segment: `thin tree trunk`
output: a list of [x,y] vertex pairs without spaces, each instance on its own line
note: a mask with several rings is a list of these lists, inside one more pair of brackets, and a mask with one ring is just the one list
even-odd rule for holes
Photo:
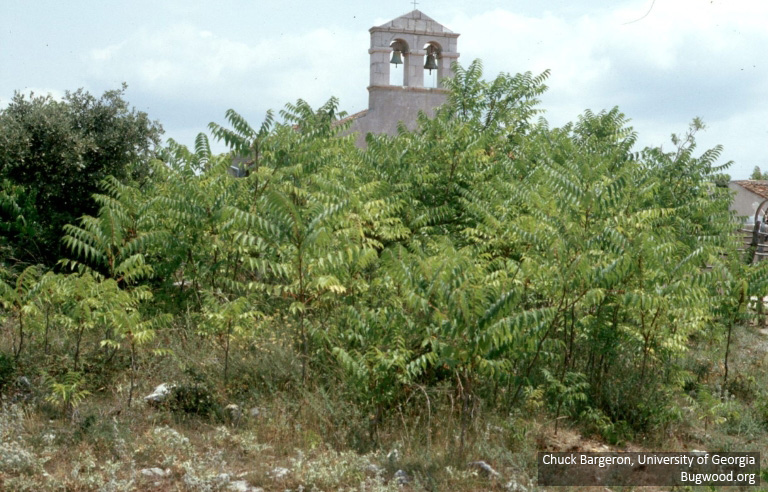
[[[459,376],[460,383],[460,387],[462,394],[462,408],[459,451],[458,456],[461,463],[465,462],[465,446],[467,429],[470,417],[470,405],[472,386],[470,376],[465,374],[464,377]],[[461,381],[462,378],[465,381]]]
[[128,402],[128,408],[132,407],[131,406],[135,383],[136,364],[135,357],[135,346],[131,338],[131,367],[130,382]]
[[23,315],[20,314],[19,319],[19,343],[14,357],[16,361],[19,359],[23,346],[24,340],[23,319]]
[[84,331],[84,325],[81,325],[78,331],[78,334],[76,340],[76,346],[74,356],[73,369],[76,373],[79,359],[80,347],[82,338]]
[[231,327],[232,323],[231,319],[228,323],[225,341],[225,356],[224,375],[223,380],[224,378],[224,385],[226,389],[228,382],[228,365],[230,344],[231,332]]
[[47,355],[49,354],[48,338],[49,336],[49,321],[50,307],[46,307],[46,321],[45,325],[44,342],[44,354]]
[[548,338],[557,321],[557,314],[551,324],[537,345],[537,348],[533,359],[527,367],[524,378],[517,385],[515,393],[512,398],[511,405],[514,406],[517,402],[523,386],[530,376],[533,368],[538,361],[543,345]]
[[730,348],[732,331],[735,320],[728,324],[728,332],[727,336],[726,349],[724,359],[724,373],[723,382],[721,386],[721,398],[725,395],[726,387],[728,382],[729,364],[728,365],[729,357],[729,352]]
[[306,298],[304,290],[303,261],[301,244],[299,243],[297,250],[297,258],[299,278],[299,299],[303,306],[299,316],[299,324],[301,341],[302,363],[302,384],[306,386],[308,354],[308,343],[306,329],[304,321],[304,311],[306,308]]
[[[724,361],[724,373],[723,382],[721,388],[721,398],[724,394],[728,380],[729,365],[728,364],[731,338],[733,327],[737,320],[739,311],[742,305],[746,300],[744,291],[742,290],[736,310],[733,317],[728,325],[728,331]],[[762,296],[758,301],[762,304]]]

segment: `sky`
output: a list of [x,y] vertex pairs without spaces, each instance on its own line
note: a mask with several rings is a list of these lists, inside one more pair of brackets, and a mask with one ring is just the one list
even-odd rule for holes
[[[335,95],[342,109],[352,114],[367,107],[369,29],[413,10],[413,3],[403,0],[384,2],[341,0],[294,1],[232,0],[204,1],[190,0],[0,0],[0,108],[5,107],[16,91],[60,96],[81,87],[96,95],[128,83],[125,99],[165,127],[165,137],[193,147],[196,134],[207,131],[208,122],[226,124],[225,112],[232,108],[257,127],[268,109],[278,110],[300,98],[317,107]],[[747,0],[421,0],[415,7],[460,35],[458,39],[459,62],[465,66],[478,57],[483,61],[485,77],[491,79],[501,72],[551,72],[541,106],[552,128],[575,120],[587,109],[597,112],[618,106],[639,134],[639,146],[660,146],[671,150],[670,134],[684,134],[694,117],[701,117],[708,128],[697,135],[698,153],[718,145],[725,147],[720,162],[735,161],[728,171],[734,179],[747,179],[756,165],[768,171],[768,1]],[[214,143],[214,151],[227,150],[222,143]]]

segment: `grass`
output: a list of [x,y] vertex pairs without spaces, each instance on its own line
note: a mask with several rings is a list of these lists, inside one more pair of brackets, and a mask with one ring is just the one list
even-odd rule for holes
[[[690,394],[673,403],[682,415],[672,425],[610,445],[593,426],[580,426],[562,419],[556,429],[552,415],[532,396],[520,409],[486,408],[481,400],[475,402],[464,458],[457,456],[460,428],[457,406],[449,389],[438,387],[415,391],[411,398],[374,422],[370,414],[345,398],[345,388],[334,390],[320,384],[303,386],[299,380],[300,370],[289,349],[263,343],[256,352],[245,346],[236,349],[231,368],[236,377],[226,392],[218,387],[220,362],[211,346],[197,339],[179,340],[173,356],[143,359],[137,395],[144,396],[162,382],[199,386],[216,401],[216,409],[204,416],[151,407],[139,398],[130,409],[125,407],[129,373],[119,369],[90,380],[90,395],[72,412],[47,404],[43,375],[31,376],[32,390],[24,402],[21,388],[6,387],[0,409],[0,490],[17,491],[122,491],[145,490],[172,491],[225,491],[238,480],[265,491],[279,490],[420,491],[537,491],[536,480],[536,455],[538,451],[668,450],[757,451],[768,457],[768,337],[749,325],[736,330],[726,401],[720,399],[722,372],[722,344],[706,342],[695,343],[690,352],[690,372],[694,377]],[[221,408],[230,403],[238,404],[244,416],[234,423]],[[467,463],[484,460],[501,475],[496,479]],[[409,482],[400,484],[396,474],[403,470]],[[141,471],[156,468],[162,473],[151,477]],[[44,361],[48,369],[57,367],[56,362]],[[251,408],[258,408],[258,416],[250,416]]]

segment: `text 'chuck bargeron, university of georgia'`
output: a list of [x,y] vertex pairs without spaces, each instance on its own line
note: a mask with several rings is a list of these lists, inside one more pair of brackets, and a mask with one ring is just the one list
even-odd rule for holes
[[727,456],[716,454],[707,454],[703,453],[697,454],[663,455],[651,453],[629,453],[625,455],[615,454],[610,455],[577,453],[568,455],[556,454],[544,454],[541,461],[546,465],[570,465],[597,466],[601,468],[614,465],[636,466],[657,465],[666,465],[691,466],[695,464],[704,465],[735,465],[741,467],[757,465],[755,456]]
[[661,486],[690,484],[725,485],[754,485],[759,480],[760,460],[760,453],[748,452],[710,453],[702,452],[573,452],[547,453],[539,452],[538,471],[539,485],[559,486],[618,485],[640,486],[653,485]]

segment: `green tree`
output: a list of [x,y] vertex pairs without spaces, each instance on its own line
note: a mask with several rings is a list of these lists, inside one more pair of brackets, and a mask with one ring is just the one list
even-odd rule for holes
[[27,334],[27,320],[38,314],[38,307],[36,300],[42,285],[41,280],[41,269],[37,266],[29,266],[15,278],[15,281],[7,282],[0,278],[0,315],[5,311],[10,319],[15,322],[18,328],[18,336],[14,350],[14,358],[18,360],[25,345]]
[[762,172],[759,166],[755,166],[751,175],[749,179],[754,180],[764,180],[768,179],[768,172]]
[[[94,214],[98,207],[91,199],[91,195],[99,191],[100,183],[110,174],[119,180],[146,180],[149,170],[148,163],[161,139],[162,129],[158,123],[150,121],[147,115],[132,108],[123,98],[126,88],[124,84],[121,89],[108,91],[98,98],[81,89],[66,93],[62,101],[55,101],[51,97],[15,95],[8,106],[0,111],[0,182],[11,189],[18,207],[11,216],[2,218],[13,222],[0,227],[0,233],[13,247],[16,258],[29,262],[41,262],[52,266],[61,256],[62,226],[76,221],[82,214]],[[0,209],[4,200],[0,197]]]
[[[130,359],[130,380],[127,407],[131,406],[135,389],[139,363],[140,349],[154,340],[158,329],[169,324],[171,319],[170,314],[160,314],[153,316],[147,316],[140,310],[141,304],[150,301],[153,297],[151,291],[143,286],[129,291],[120,289],[116,281],[108,279],[98,283],[100,308],[96,313],[96,320],[106,328],[107,336],[100,342],[103,346],[118,349],[124,348],[129,351]],[[163,355],[169,353],[168,349],[156,348],[149,353],[156,355]]]
[[149,247],[167,237],[167,232],[153,223],[156,219],[152,209],[152,200],[144,199],[138,188],[121,184],[117,179],[110,176],[103,181],[102,185],[109,194],[94,194],[93,199],[100,206],[97,217],[85,215],[79,219],[80,226],[69,224],[65,225],[63,243],[80,259],[76,260],[62,260],[62,264],[88,272],[99,278],[108,278],[113,279],[122,285],[130,285],[141,279],[151,276],[153,272],[152,266],[146,263],[145,254]]
[[222,343],[224,352],[223,383],[226,388],[229,382],[229,365],[232,337],[253,331],[253,326],[260,313],[251,309],[251,303],[247,297],[240,297],[233,300],[225,299],[217,299],[210,295],[205,298],[204,313],[206,321],[199,332],[204,335],[215,335],[223,339]]
[[[458,68],[448,103],[431,119],[421,117],[416,131],[401,130],[399,136],[370,136],[361,175],[382,177],[405,205],[397,213],[411,234],[402,236],[402,246],[387,244],[380,256],[387,259],[373,276],[391,275],[393,288],[382,297],[406,315],[411,336],[399,343],[375,329],[374,310],[358,308],[344,319],[335,354],[358,387],[377,387],[384,395],[411,385],[433,383],[449,373],[467,402],[481,394],[506,393],[508,403],[517,404],[527,388],[545,387],[555,415],[599,414],[634,429],[646,429],[664,420],[664,403],[680,389],[681,360],[691,337],[707,330],[724,295],[715,274],[725,258],[737,258],[727,191],[714,185],[730,163],[718,165],[720,146],[696,155],[695,135],[704,125],[697,119],[682,137],[674,137],[672,153],[654,147],[635,151],[636,135],[619,109],[585,114],[561,128],[550,128],[544,119],[537,119],[536,97],[542,93],[545,76],[503,75],[493,82],[482,82],[482,66],[474,62],[468,69]],[[389,359],[396,375],[416,368],[405,377],[386,379],[378,372]],[[364,298],[358,302],[381,306],[380,299]],[[361,332],[380,338],[360,342]]]

